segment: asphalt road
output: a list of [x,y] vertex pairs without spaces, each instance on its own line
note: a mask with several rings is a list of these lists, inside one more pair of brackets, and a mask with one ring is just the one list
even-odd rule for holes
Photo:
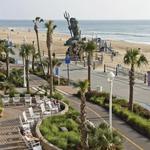
[[[150,88],[141,81],[136,81],[136,83],[134,87],[134,101],[139,103],[145,107],[149,109],[150,109]],[[129,91],[129,84],[128,77],[126,76],[119,76],[114,79],[113,90],[113,95],[123,98],[128,99]],[[109,87],[110,88],[109,82],[107,82],[107,74],[103,72],[94,71],[93,70],[91,74],[92,84],[91,82],[92,89],[96,89],[98,86],[102,86],[103,87],[103,91],[105,91],[109,92],[110,91]],[[78,66],[74,64],[70,64],[70,79],[74,81],[83,80],[83,79],[87,79],[87,68],[85,68]],[[62,64],[61,68],[60,75],[67,78],[66,64]]]

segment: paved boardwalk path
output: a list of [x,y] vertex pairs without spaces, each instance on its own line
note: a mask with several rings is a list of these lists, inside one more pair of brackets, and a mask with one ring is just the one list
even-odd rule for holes
[[[124,137],[125,143],[124,141],[124,146],[126,150],[149,150],[150,148],[150,140],[146,138],[140,134],[138,133],[129,126],[123,121],[121,120],[117,117],[113,115],[113,127],[118,130],[118,132]],[[89,120],[96,124],[98,124],[103,121],[103,119],[108,122],[108,111],[107,111],[101,107],[98,106],[87,102],[87,116]],[[72,105],[75,109],[80,110],[80,100],[72,95],[73,94],[77,92],[77,90],[71,87],[67,86],[60,86],[56,88],[63,93],[64,93],[65,97],[69,100],[71,107]]]
[[19,121],[18,117],[25,109],[25,107],[23,106],[11,106],[6,108],[5,108],[3,113],[3,117],[1,118],[0,119],[0,150],[27,150],[27,148],[20,134],[18,129],[19,125]]

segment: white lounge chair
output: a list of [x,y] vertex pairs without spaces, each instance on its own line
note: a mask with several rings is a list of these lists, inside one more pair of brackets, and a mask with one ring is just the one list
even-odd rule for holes
[[43,115],[51,115],[51,111],[46,111],[44,103],[42,103],[41,105],[40,103],[41,110]]
[[37,143],[31,144],[32,149],[35,150],[42,150],[42,148],[40,144],[40,142],[35,142]]
[[25,94],[24,100],[25,98],[25,104],[28,103],[30,104],[28,105],[32,105],[32,98],[30,94]]
[[4,98],[3,96],[2,101],[4,105],[8,105],[10,101],[10,99],[9,95],[4,95]]
[[49,98],[47,96],[43,96],[42,101],[45,102],[49,101]]
[[30,131],[31,129],[30,128],[30,124],[22,121],[22,119],[20,115],[19,117],[20,127],[25,131]]
[[24,110],[22,114],[23,116],[23,118],[25,122],[30,124],[31,126],[34,125],[34,119],[30,118],[27,118],[26,112]]
[[39,95],[35,95],[35,100],[37,105],[38,105],[44,102],[45,101],[42,101]]
[[59,110],[57,106],[53,104],[52,103],[51,101],[47,101],[46,103],[48,106],[51,112],[53,112],[57,113]]
[[30,116],[32,117],[30,118],[37,120],[41,118],[40,114],[35,114],[32,107],[28,108]]
[[15,96],[13,98],[13,103],[16,103],[14,104],[19,103],[20,103],[20,95],[19,94],[15,94]]

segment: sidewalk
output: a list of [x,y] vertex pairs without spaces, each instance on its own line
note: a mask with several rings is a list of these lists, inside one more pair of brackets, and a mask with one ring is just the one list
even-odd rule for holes
[[[146,138],[140,134],[138,133],[129,126],[125,122],[121,120],[117,117],[114,114],[113,116],[113,127],[124,137],[125,143],[124,141],[124,146],[126,150],[149,150],[150,144],[150,140]],[[104,120],[108,122],[109,118],[108,113],[105,109],[96,105],[92,104],[88,102],[87,103],[87,118],[91,121],[96,124],[98,124]],[[65,96],[69,101],[71,106],[78,110],[79,112],[80,108],[80,100],[72,95],[73,94],[77,92],[77,89],[74,88],[70,86],[58,86],[57,89],[65,95]]]

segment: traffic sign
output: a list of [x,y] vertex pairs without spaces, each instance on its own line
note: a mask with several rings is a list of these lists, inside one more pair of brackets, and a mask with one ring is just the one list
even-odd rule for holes
[[69,55],[68,55],[66,55],[65,62],[66,64],[70,64],[70,60],[71,62],[70,57]]
[[60,68],[58,67],[56,67],[55,70],[55,75],[58,76],[59,76],[60,72]]

